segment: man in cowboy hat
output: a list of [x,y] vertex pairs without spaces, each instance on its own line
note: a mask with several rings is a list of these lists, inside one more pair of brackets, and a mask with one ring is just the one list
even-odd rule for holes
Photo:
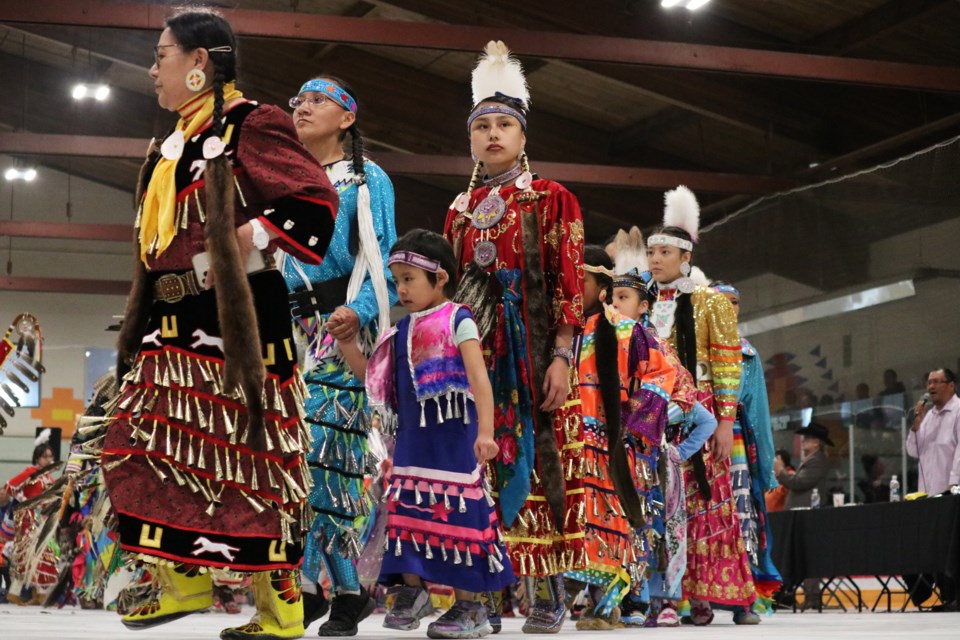
[[789,490],[785,505],[786,509],[810,506],[810,496],[813,489],[817,487],[826,476],[828,469],[828,463],[826,454],[823,448],[824,443],[831,446],[835,446],[829,437],[828,428],[815,422],[795,431],[801,438],[802,461],[794,472],[787,471],[780,460],[776,459],[774,463],[774,471],[779,482]]
[[[782,461],[779,457],[775,458],[774,471],[780,484],[788,489],[788,493],[785,504],[786,509],[810,506],[810,497],[813,489],[818,487],[828,472],[827,454],[823,449],[824,444],[835,446],[829,437],[829,430],[819,423],[812,423],[795,431],[801,438],[802,460],[794,472],[785,469]],[[817,607],[821,597],[819,578],[808,578],[803,581],[804,601],[800,610]]]

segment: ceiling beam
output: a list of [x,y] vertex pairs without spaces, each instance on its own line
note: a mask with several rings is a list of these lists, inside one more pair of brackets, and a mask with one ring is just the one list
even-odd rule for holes
[[137,138],[30,133],[26,132],[0,133],[0,153],[89,157],[100,157],[144,159],[149,144],[148,140]]
[[[696,190],[720,193],[741,193],[760,194],[796,187],[797,183],[789,179],[767,176],[698,171],[537,161],[534,168],[555,180],[564,183],[639,189],[668,189],[682,183]],[[88,136],[51,135],[19,132],[15,133],[0,133],[0,153],[39,155],[108,157],[141,159],[147,142],[141,139]],[[469,157],[425,154],[410,154],[395,152],[380,152],[376,154],[376,162],[390,175],[463,177],[472,174],[473,165]]]
[[118,224],[68,223],[35,222],[29,221],[2,220],[0,224],[0,237],[44,238],[52,239],[87,240],[123,242],[132,242],[133,231],[131,226]]
[[[480,27],[307,14],[288,12],[223,9],[223,13],[239,35],[342,43],[477,52],[490,40],[501,39],[511,43],[515,53],[539,57],[721,72],[960,93],[960,75],[955,68],[704,45],[503,28]],[[159,30],[171,9],[166,5],[104,2],[93,0],[73,0],[68,3],[50,0],[33,0],[29,2],[9,2],[0,6],[0,22],[49,24]]]
[[878,39],[912,25],[923,19],[928,19],[935,13],[946,8],[956,6],[957,0],[889,0],[884,4],[850,20],[805,42],[803,47],[807,52],[828,55],[844,55],[870,44]]
[[0,290],[31,292],[112,295],[126,296],[130,291],[130,281],[58,278],[30,277],[0,277]]

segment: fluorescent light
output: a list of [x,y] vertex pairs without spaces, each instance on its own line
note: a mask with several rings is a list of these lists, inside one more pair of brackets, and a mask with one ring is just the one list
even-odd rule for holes
[[79,101],[88,98],[93,98],[98,101],[102,101],[106,100],[110,93],[110,87],[104,84],[90,85],[83,83],[79,83],[73,86],[71,94],[74,99]]
[[681,5],[684,5],[687,10],[694,11],[699,9],[710,2],[710,0],[660,0],[661,7],[666,8],[670,8]]
[[741,336],[750,336],[810,321],[838,315],[905,298],[916,295],[913,279],[871,288],[847,295],[841,296],[772,314],[742,323],[739,326]]
[[37,177],[37,171],[33,168],[29,168],[21,170],[14,167],[11,167],[5,171],[4,176],[7,181],[19,180],[32,181]]

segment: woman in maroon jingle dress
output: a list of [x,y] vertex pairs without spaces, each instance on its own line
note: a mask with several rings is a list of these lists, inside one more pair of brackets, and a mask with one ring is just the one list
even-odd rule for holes
[[490,42],[473,75],[474,108],[468,120],[471,148],[478,161],[468,192],[459,196],[448,212],[445,233],[454,248],[462,278],[457,300],[470,305],[478,320],[494,394],[496,439],[501,451],[491,466],[510,559],[516,575],[535,578],[534,606],[524,628],[525,632],[557,632],[565,616],[562,573],[584,567],[583,427],[573,347],[583,325],[583,224],[577,198],[558,183],[531,176],[524,151],[528,96],[522,71],[502,42]]
[[269,256],[278,247],[309,263],[320,261],[332,232],[338,197],[318,164],[298,141],[287,113],[249,101],[235,88],[236,42],[229,24],[213,11],[187,10],[169,18],[155,50],[157,59],[151,70],[161,108],[179,111],[180,121],[159,147],[152,147],[139,183],[135,277],[118,346],[123,387],[103,449],[104,476],[117,517],[121,548],[147,563],[155,582],[145,598],[124,615],[124,625],[146,628],[207,608],[211,603],[211,570],[252,571],[258,613],[249,624],[222,632],[222,638],[295,638],[303,634],[298,572],[303,535],[312,517],[304,505],[310,482],[303,452],[309,447],[301,415],[302,389],[292,340],[285,283]]

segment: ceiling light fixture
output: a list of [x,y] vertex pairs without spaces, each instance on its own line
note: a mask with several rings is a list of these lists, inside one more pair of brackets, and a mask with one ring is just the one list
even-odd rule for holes
[[21,180],[29,182],[34,180],[37,176],[37,171],[33,168],[19,169],[12,167],[5,171],[4,178],[8,181]]
[[110,93],[110,87],[104,84],[90,85],[82,83],[78,83],[72,89],[71,94],[74,99],[79,101],[89,97],[98,101],[102,101],[106,100]]
[[710,0],[661,0],[661,7],[666,8],[672,8],[676,6],[683,6],[690,11],[695,11],[701,8],[710,2]]

